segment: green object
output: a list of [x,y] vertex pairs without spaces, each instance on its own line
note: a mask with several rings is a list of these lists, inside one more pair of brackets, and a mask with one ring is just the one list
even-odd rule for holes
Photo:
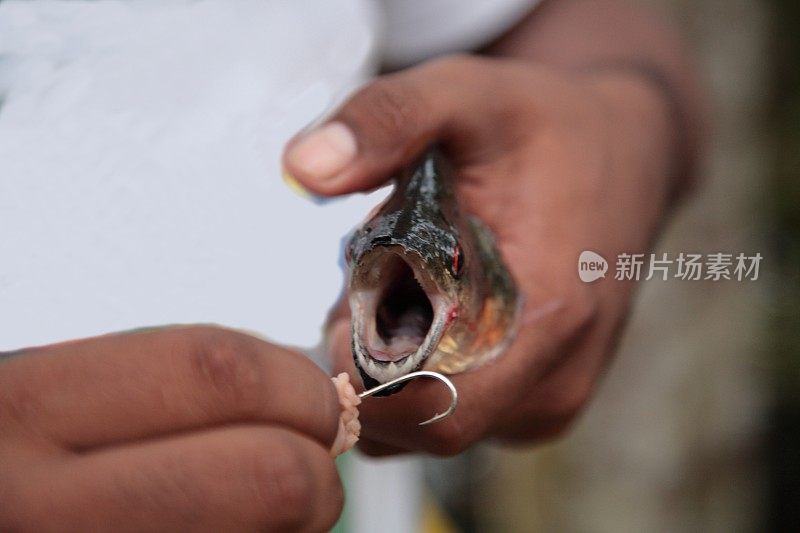
[[[350,451],[337,457],[336,462],[340,477],[346,493],[349,485],[350,480],[349,476],[350,470]],[[349,517],[350,515],[350,502],[348,498],[345,498],[345,504],[341,515],[336,525],[332,528],[331,533],[345,533],[351,530]]]

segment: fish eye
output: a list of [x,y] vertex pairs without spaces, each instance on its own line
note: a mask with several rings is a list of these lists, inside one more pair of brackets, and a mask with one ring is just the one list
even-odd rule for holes
[[460,245],[456,244],[453,250],[453,256],[452,271],[455,277],[457,278],[461,276],[463,272],[464,266],[464,260],[462,251]]

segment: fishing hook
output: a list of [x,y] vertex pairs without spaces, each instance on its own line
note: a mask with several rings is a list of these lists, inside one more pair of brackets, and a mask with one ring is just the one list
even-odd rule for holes
[[421,377],[427,377],[436,379],[445,384],[449,390],[451,397],[451,403],[446,411],[418,424],[421,426],[431,424],[441,420],[449,416],[455,411],[458,401],[458,393],[453,383],[445,376],[437,372],[427,371],[423,370],[407,374],[360,393],[358,397],[362,399],[366,398],[382,391],[392,386],[412,380]]

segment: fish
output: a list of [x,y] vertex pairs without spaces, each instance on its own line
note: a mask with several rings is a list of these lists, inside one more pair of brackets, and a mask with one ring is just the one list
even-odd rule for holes
[[[371,388],[412,372],[423,370],[452,375],[475,368],[495,358],[506,349],[517,333],[523,297],[498,248],[492,231],[478,217],[462,213],[454,189],[455,170],[441,150],[434,147],[428,150],[415,162],[397,173],[394,190],[352,234],[346,242],[344,253],[348,274],[348,301],[351,313],[351,345],[354,363],[366,388]],[[383,390],[383,395],[397,393],[403,384]]]

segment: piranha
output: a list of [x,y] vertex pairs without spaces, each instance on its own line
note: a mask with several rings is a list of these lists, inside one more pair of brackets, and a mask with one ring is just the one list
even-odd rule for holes
[[[432,148],[420,160],[397,175],[393,192],[352,235],[345,247],[345,257],[349,272],[349,302],[352,319],[352,350],[355,364],[366,387],[370,388],[418,370],[426,370],[448,374],[459,373],[487,362],[503,351],[516,333],[522,300],[514,280],[505,264],[489,228],[474,216],[467,216],[459,209],[454,190],[454,171],[440,151]],[[382,392],[387,395],[401,390],[402,384]]]

